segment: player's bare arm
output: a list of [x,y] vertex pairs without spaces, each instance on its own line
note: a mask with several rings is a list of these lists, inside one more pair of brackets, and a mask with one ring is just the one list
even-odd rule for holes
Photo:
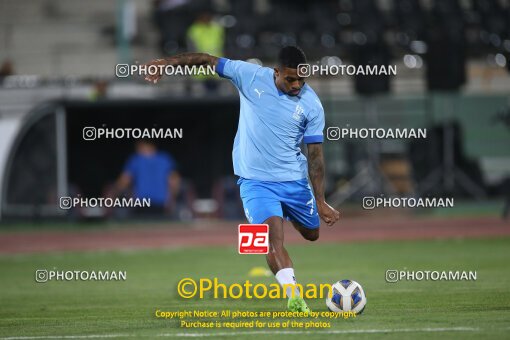
[[132,182],[132,178],[130,174],[127,172],[123,172],[119,177],[115,183],[115,184],[111,193],[112,196],[116,197],[123,193],[127,191]]
[[322,143],[313,143],[311,144],[307,144],[308,152],[308,167],[310,180],[313,188],[317,205],[319,215],[328,226],[332,226],[335,222],[339,220],[339,212],[326,203],[324,191],[324,178],[325,170]]
[[[184,53],[180,54],[166,58],[160,59],[156,59],[146,64],[147,66],[154,65],[161,65],[184,66],[198,66],[202,65],[207,66],[212,66],[216,67],[218,59],[218,57],[212,56],[206,53]],[[146,75],[145,80],[146,80],[152,83],[157,83],[163,74],[155,74],[153,75]]]

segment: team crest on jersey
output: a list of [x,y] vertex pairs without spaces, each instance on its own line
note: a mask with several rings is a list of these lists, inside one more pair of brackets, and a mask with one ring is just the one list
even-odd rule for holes
[[294,113],[293,114],[293,119],[300,121],[304,112],[304,110],[302,106],[298,104],[295,109]]

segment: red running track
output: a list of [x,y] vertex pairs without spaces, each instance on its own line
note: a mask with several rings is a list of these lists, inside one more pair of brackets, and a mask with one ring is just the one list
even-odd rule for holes
[[[237,245],[237,223],[232,221],[196,222],[190,224],[165,224],[133,227],[97,230],[28,231],[0,232],[0,253],[4,254],[71,251],[119,250],[130,249],[172,248],[192,246]],[[433,239],[446,238],[474,238],[510,236],[510,223],[494,217],[458,218],[439,219],[435,218],[407,218],[385,217],[376,219],[358,218],[346,218],[333,227],[322,226],[319,242],[329,242],[327,243],[365,241]],[[308,243],[287,222],[286,227],[286,243]]]

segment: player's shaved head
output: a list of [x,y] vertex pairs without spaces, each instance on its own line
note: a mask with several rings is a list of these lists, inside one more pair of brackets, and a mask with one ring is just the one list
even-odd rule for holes
[[280,91],[292,96],[298,96],[304,84],[304,79],[297,75],[298,64],[306,63],[306,57],[303,51],[298,46],[286,46],[280,50],[278,57],[278,65],[274,70],[275,84]]

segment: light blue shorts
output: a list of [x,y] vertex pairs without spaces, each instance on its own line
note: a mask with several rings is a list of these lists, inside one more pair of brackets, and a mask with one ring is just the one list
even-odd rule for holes
[[240,192],[246,217],[251,224],[260,224],[272,216],[279,216],[288,220],[297,222],[303,226],[310,229],[316,229],[320,226],[320,222],[317,210],[316,202],[310,186],[306,178],[295,181],[278,182],[262,181],[247,179],[241,177],[237,182],[240,187]]

